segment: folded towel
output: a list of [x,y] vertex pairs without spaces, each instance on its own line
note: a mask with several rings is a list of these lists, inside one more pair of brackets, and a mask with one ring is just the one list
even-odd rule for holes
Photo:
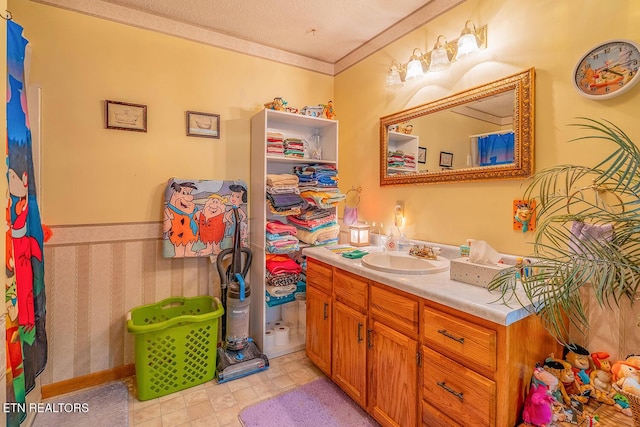
[[332,240],[337,239],[340,231],[340,226],[336,224],[328,227],[324,227],[312,232],[307,231],[302,229],[298,229],[297,236],[300,241],[310,244],[317,244],[317,242],[325,242]]
[[286,296],[295,292],[297,288],[298,287],[294,284],[290,285],[278,286],[266,286],[266,291],[271,295],[275,297],[281,297]]
[[298,177],[293,174],[267,174],[267,185],[271,186],[288,185],[297,185],[299,181]]
[[296,234],[297,230],[293,225],[286,224],[278,220],[267,221],[266,230],[271,233],[288,233],[294,235]]

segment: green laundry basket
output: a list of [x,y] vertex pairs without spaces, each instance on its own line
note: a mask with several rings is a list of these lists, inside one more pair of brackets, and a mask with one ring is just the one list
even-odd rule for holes
[[202,297],[178,297],[168,298],[157,303],[138,307],[130,311],[127,323],[128,332],[135,334],[135,365],[138,395],[138,400],[147,400],[176,392],[212,380],[215,376],[217,347],[218,319],[225,313],[220,299],[203,295]]

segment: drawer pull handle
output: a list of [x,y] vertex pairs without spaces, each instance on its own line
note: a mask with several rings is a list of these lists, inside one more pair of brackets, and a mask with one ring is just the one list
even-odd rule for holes
[[367,347],[369,348],[373,348],[372,335],[373,330],[372,329],[368,329],[367,332]]
[[325,302],[323,308],[323,320],[327,320],[328,318],[327,307],[328,309],[328,303]]
[[362,334],[362,329],[363,325],[362,323],[358,323],[358,328],[357,332],[358,342],[359,343],[363,341]]
[[441,329],[437,332],[445,336],[462,344],[464,344],[464,337],[460,337],[460,338],[454,336],[449,333],[448,333],[446,329]]
[[445,382],[437,382],[437,385],[444,389],[446,391],[452,394],[457,397],[460,401],[463,401],[463,392],[458,392],[454,390],[447,386]]

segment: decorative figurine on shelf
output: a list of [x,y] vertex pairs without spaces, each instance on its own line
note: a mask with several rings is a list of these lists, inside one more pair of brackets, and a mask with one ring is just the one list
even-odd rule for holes
[[[553,382],[553,375],[538,366],[534,371],[529,391],[525,399],[522,418],[526,425],[531,425],[541,427],[549,425],[553,420],[553,412],[552,405],[555,401],[554,397],[551,395],[548,387],[544,381]],[[557,378],[554,384],[558,385]]]
[[408,122],[402,122],[397,125],[397,131],[398,133],[411,134],[413,130],[413,125]]
[[335,119],[336,115],[333,106],[333,101],[330,100],[326,105],[324,105],[323,104],[325,117],[328,119]]
[[276,97],[272,102],[266,103],[264,105],[265,108],[280,111],[285,111],[285,109],[287,102],[280,97]]

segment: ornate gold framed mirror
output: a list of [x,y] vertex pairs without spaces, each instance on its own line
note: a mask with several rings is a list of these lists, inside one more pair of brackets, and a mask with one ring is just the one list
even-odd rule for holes
[[531,69],[421,105],[380,118],[380,185],[395,185],[527,178],[533,173],[534,161],[534,91],[535,69]]

